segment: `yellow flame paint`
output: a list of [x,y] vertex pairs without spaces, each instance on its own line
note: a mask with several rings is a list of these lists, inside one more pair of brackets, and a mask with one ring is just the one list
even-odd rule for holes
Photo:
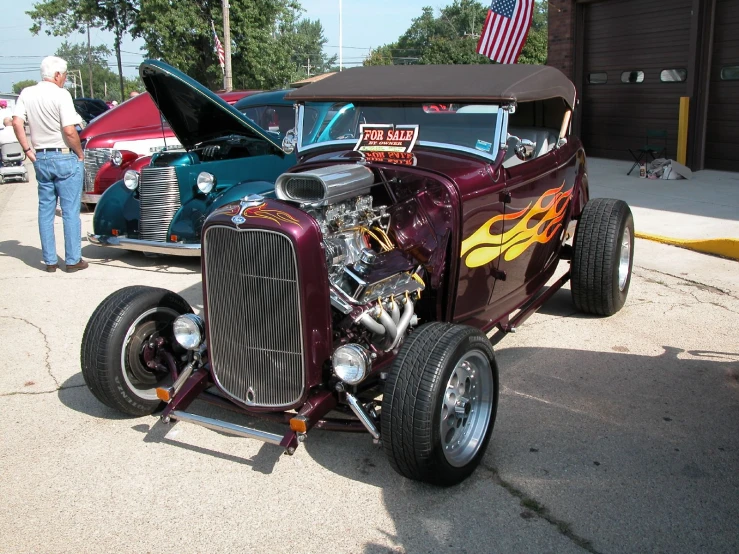
[[[565,182],[560,187],[547,190],[535,203],[516,213],[499,215],[490,219],[469,237],[462,242],[462,259],[466,254],[465,264],[470,268],[480,267],[491,262],[503,254],[505,261],[514,260],[535,243],[547,243],[560,231],[572,190],[562,192]],[[501,234],[491,234],[490,230],[494,224],[500,221],[511,221],[521,218],[512,228]]]

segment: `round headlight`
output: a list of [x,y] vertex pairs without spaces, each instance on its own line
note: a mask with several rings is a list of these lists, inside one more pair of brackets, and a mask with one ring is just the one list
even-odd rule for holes
[[352,385],[356,385],[366,378],[371,368],[371,360],[369,354],[362,346],[355,344],[349,344],[337,348],[332,357],[333,369],[336,376],[346,383]]
[[124,183],[126,187],[130,190],[134,190],[138,187],[139,181],[139,173],[134,170],[127,170],[124,175]]
[[197,178],[197,187],[202,193],[207,194],[212,190],[215,184],[215,176],[210,173],[206,172],[201,172]]
[[121,165],[123,160],[123,156],[121,152],[117,150],[114,150],[111,155],[111,161],[114,165],[119,166]]
[[184,348],[190,350],[195,350],[199,348],[203,341],[204,331],[204,327],[203,320],[198,316],[194,314],[184,314],[175,319],[173,326],[174,336],[178,343]]

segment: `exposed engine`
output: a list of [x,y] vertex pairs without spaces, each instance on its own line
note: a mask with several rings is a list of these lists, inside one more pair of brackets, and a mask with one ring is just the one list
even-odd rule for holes
[[302,173],[284,174],[277,180],[276,191],[278,198],[300,203],[302,209],[314,217],[321,229],[331,289],[331,302],[334,309],[346,316],[351,316],[355,324],[368,332],[372,347],[381,351],[391,351],[400,345],[409,327],[416,324],[415,304],[425,287],[418,262],[410,255],[398,248],[392,236],[388,206],[376,205],[369,189],[376,185],[373,172],[369,168],[359,165],[339,165]]

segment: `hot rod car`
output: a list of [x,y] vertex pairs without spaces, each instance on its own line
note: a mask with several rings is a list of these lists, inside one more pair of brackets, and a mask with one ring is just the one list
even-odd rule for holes
[[[162,409],[163,422],[178,420],[277,445],[291,455],[313,428],[367,432],[382,445],[392,467],[406,477],[440,485],[458,484],[478,466],[490,439],[498,407],[499,379],[493,347],[486,333],[513,330],[569,280],[574,305],[587,314],[612,315],[623,306],[629,290],[634,244],[633,221],[629,207],[619,200],[589,199],[586,157],[579,139],[569,133],[576,89],[560,71],[549,67],[518,65],[463,65],[457,66],[384,66],[350,69],[289,94],[298,104],[295,131],[286,135],[283,148],[297,148],[299,164],[276,180],[275,197],[252,194],[214,210],[204,224],[202,270],[204,309],[198,316],[176,292],[141,286],[124,288],[105,299],[90,318],[82,341],[81,366],[88,387],[104,404],[136,417]],[[187,409],[196,398],[287,424],[284,433],[276,434],[199,415]],[[305,138],[306,102],[331,102],[335,107],[314,135]]]

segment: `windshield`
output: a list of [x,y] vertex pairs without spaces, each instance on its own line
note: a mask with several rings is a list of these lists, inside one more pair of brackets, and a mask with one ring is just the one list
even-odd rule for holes
[[[244,106],[240,111],[266,132],[276,133],[280,137],[284,137],[285,133],[295,127],[295,111],[293,105],[273,105]],[[312,140],[317,130],[317,124],[324,121],[328,122],[336,110],[332,110],[330,104],[316,103],[306,105],[304,111],[303,140]]]
[[[418,126],[417,144],[467,151],[493,159],[498,151],[500,110],[498,105],[443,103],[396,103],[392,104],[340,103],[327,112],[319,125],[308,117],[308,108],[300,106],[299,123],[301,127],[299,149],[304,150],[331,144],[356,144],[359,138],[362,125]],[[305,132],[306,125],[318,132]]]

